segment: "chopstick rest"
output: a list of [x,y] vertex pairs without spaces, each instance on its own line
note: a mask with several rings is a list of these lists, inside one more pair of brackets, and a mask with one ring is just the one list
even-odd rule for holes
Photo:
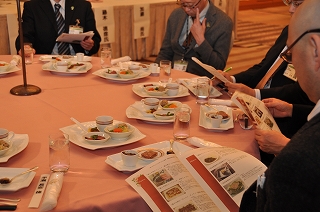
[[42,203],[40,207],[40,211],[48,211],[56,207],[59,195],[62,188],[64,173],[62,172],[53,172],[51,175],[46,189],[44,198]]

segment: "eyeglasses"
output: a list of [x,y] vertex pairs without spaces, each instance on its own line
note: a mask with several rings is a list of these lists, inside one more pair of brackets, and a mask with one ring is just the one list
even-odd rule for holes
[[288,0],[283,0],[283,3],[288,6],[292,5],[291,4],[296,8],[302,4],[303,2],[304,1],[300,1]]
[[310,29],[312,30],[308,30],[298,37],[285,51],[280,54],[280,57],[284,60],[289,63],[292,63],[292,54],[291,50],[296,43],[305,35],[309,33],[313,33],[318,32],[319,34],[320,30],[320,29]]
[[181,3],[180,0],[177,0],[176,4],[180,5],[183,9],[189,8],[190,9],[195,9],[201,1],[202,0],[200,0],[195,4],[191,6],[188,5],[184,3]]

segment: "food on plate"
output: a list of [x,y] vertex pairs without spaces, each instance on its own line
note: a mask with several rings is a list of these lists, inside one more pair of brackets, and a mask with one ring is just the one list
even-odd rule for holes
[[125,151],[121,152],[125,155],[129,155],[132,156],[136,155],[136,153]]
[[164,116],[162,117],[167,116],[174,116],[174,113],[170,112],[166,112],[168,113],[155,113],[155,115],[160,116]]
[[169,103],[168,100],[162,100],[161,102],[160,100],[160,105],[164,108],[176,108],[179,106],[175,103]]
[[118,73],[114,70],[112,70],[108,69],[106,72],[106,73],[111,74],[116,74]]
[[80,67],[78,66],[82,66],[85,64],[79,63],[75,63],[77,64],[73,64],[68,67],[68,69],[74,69]]
[[119,73],[120,74],[133,74],[134,72],[132,70],[128,69],[129,70],[125,69],[121,69]]
[[99,132],[99,129],[96,127],[92,127],[94,128],[89,128],[89,132]]
[[221,115],[223,120],[225,120],[229,118],[229,116],[226,112],[222,111],[217,111],[219,112],[210,112],[206,113],[206,116],[209,118],[218,118],[215,116],[220,115]]
[[229,117],[229,116],[226,112],[222,111],[219,111],[215,114],[220,115],[221,115],[223,119],[225,119]]
[[129,126],[128,128],[127,124],[123,123],[119,124],[118,125],[118,126],[111,130],[108,131],[112,132],[119,133],[125,132],[129,132]]
[[153,84],[144,84],[146,85],[142,85],[145,87],[153,86]]
[[102,140],[106,138],[104,136],[96,135],[92,135],[88,137],[85,137],[86,139],[91,140]]
[[161,86],[157,86],[155,87],[149,87],[148,86],[147,91],[157,91],[161,92],[165,91],[165,87]]
[[9,148],[10,146],[6,141],[2,140],[0,140],[0,150],[4,150]]
[[194,205],[189,203],[189,204],[183,207],[178,210],[180,212],[190,212],[198,210],[197,209]]
[[0,62],[0,71],[4,71],[8,69],[7,68],[9,67],[9,64],[5,62]]
[[168,100],[161,100],[160,103],[161,106],[163,107],[168,104]]
[[151,114],[157,110],[158,109],[152,108],[148,110],[146,110],[146,113],[150,113]]
[[151,159],[155,158],[158,154],[156,151],[150,150],[148,150],[144,152],[141,154],[142,157],[147,159]]
[[204,160],[206,163],[210,163],[215,161],[217,158],[213,157],[207,157],[209,158],[205,158]]

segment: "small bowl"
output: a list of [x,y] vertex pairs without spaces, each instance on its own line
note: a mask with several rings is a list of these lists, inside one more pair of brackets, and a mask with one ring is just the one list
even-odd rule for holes
[[130,66],[129,64],[129,69],[132,70],[139,70],[140,68],[140,66],[135,64],[131,64]]
[[118,69],[111,68],[107,68],[105,71],[105,76],[112,78],[117,78],[118,76]]
[[[111,136],[111,139],[118,140],[127,140],[132,133],[134,132],[134,128],[129,124],[125,123],[117,123],[119,124],[110,125],[112,126],[108,126],[103,130]],[[115,129],[119,128],[119,125],[123,125],[123,124],[127,125],[128,129],[128,131],[124,132],[114,132]]]
[[176,114],[172,111],[160,110],[153,112],[153,114],[156,119],[163,120],[167,120],[174,119],[175,115]]
[[[83,139],[87,142],[91,144],[101,144],[105,142],[109,139],[110,139],[110,137],[107,133],[101,132],[90,132],[88,133],[87,133],[83,135]],[[98,137],[96,136],[100,136],[104,138],[99,139],[95,139],[95,137]]]
[[174,110],[180,107],[181,107],[182,103],[178,101],[172,101],[162,100],[161,102],[160,100],[160,105],[163,110]]
[[121,69],[118,73],[118,75],[120,78],[127,79],[131,79],[139,75],[139,72],[125,69]]
[[160,87],[161,90],[161,87],[159,86],[153,86],[155,85],[151,86],[145,86],[144,88],[145,92],[151,96],[161,96],[163,95],[168,91],[163,87],[164,90],[159,91],[159,87]]
[[4,145],[8,145],[8,147],[1,150],[0,151],[0,156],[1,156],[5,155],[12,146],[12,142],[8,142],[3,140],[0,140],[0,147],[3,147]]
[[3,72],[7,70],[9,66],[9,63],[2,61],[0,61],[0,72]]
[[121,156],[124,166],[132,167],[136,166],[137,163],[139,158],[138,157],[138,152],[134,150],[125,150],[121,152]]

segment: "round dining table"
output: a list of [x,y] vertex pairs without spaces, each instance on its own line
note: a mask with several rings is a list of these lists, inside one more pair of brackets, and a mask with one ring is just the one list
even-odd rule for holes
[[[13,192],[4,192],[0,190],[0,197],[21,199],[17,207],[17,211],[34,211],[38,209],[28,207],[36,189],[41,175],[50,174],[49,163],[49,154],[48,135],[64,127],[76,124],[69,118],[73,117],[82,122],[95,121],[96,116],[105,115],[111,116],[116,120],[128,123],[137,128],[146,137],[136,142],[121,146],[91,150],[70,142],[70,169],[64,176],[62,189],[56,206],[52,211],[151,211],[147,204],[133,188],[124,181],[133,173],[119,171],[105,162],[108,156],[118,153],[126,149],[132,149],[151,144],[172,139],[173,135],[173,123],[159,124],[127,117],[126,108],[143,98],[132,91],[133,84],[158,82],[158,77],[150,75],[134,81],[118,81],[106,79],[93,74],[92,73],[101,69],[99,57],[91,57],[92,68],[88,72],[75,75],[63,75],[42,69],[46,62],[39,60],[40,55],[35,55],[33,63],[26,66],[26,76],[27,84],[38,86],[42,90],[39,94],[27,96],[12,95],[10,91],[13,87],[24,84],[22,70],[6,74],[0,74],[0,88],[1,108],[0,128],[5,128],[17,135],[27,135],[29,140],[27,147],[22,151],[12,157],[6,162],[0,163],[0,167],[13,168],[31,168],[35,166],[39,166],[34,178],[29,186]],[[243,130],[237,122],[232,129],[221,131],[208,130],[199,125],[200,106],[196,102],[196,98],[191,92],[190,95],[173,99],[187,105],[192,109],[190,125],[190,136],[200,138],[224,146],[232,147],[248,153],[259,159],[259,148],[254,139],[253,130]],[[195,75],[177,70],[172,70],[171,76],[173,81],[182,78],[195,78]],[[13,55],[0,55],[0,61],[10,62]],[[186,145],[192,147],[187,141],[179,141]],[[229,98],[224,95],[218,98]],[[21,65],[17,67],[22,69]]]

